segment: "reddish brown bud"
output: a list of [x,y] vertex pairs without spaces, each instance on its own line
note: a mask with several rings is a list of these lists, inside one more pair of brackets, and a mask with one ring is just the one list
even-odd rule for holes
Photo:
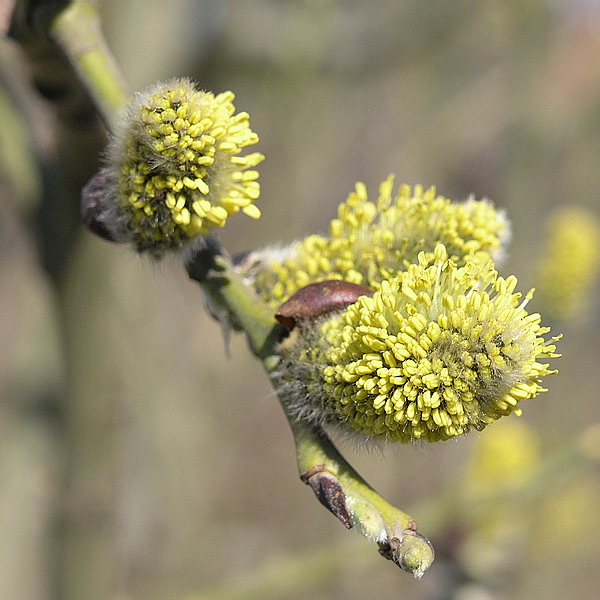
[[337,478],[333,475],[327,472],[319,472],[309,478],[306,482],[310,486],[320,502],[342,522],[347,529],[353,528],[346,503],[346,496]]
[[307,285],[299,290],[280,306],[275,318],[290,331],[291,331],[299,320],[312,319],[325,314],[345,307],[357,301],[360,296],[373,296],[373,291],[361,285],[338,280],[330,280]]

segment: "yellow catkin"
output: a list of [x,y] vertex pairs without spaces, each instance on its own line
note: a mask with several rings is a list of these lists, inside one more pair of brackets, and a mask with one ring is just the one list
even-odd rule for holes
[[437,194],[435,188],[402,186],[393,198],[394,177],[390,176],[380,186],[378,199],[374,202],[369,201],[365,185],[357,182],[355,189],[338,208],[338,216],[330,223],[329,236],[312,235],[294,244],[285,258],[280,260],[273,256],[266,256],[262,268],[257,271],[254,281],[260,295],[274,306],[280,303],[308,283],[330,279],[340,279],[377,289],[382,281],[416,260],[421,251],[432,252],[437,243],[443,243],[450,257],[458,266],[463,265],[467,256],[484,260],[497,256],[508,233],[508,225],[502,212],[496,210],[490,202],[471,199],[457,203]]
[[502,416],[520,412],[519,403],[542,393],[541,378],[554,372],[538,359],[556,357],[554,343],[543,338],[549,329],[540,325],[540,315],[526,313],[521,294],[514,292],[516,278],[500,278],[491,264],[473,260],[458,268],[441,243],[430,254],[420,253],[417,262],[390,280],[384,281],[373,297],[363,296],[344,310],[322,321],[302,324],[303,336],[287,363],[288,378],[303,377],[310,372],[315,373],[311,382],[303,382],[306,401],[321,408],[323,420],[335,422],[367,436],[404,442],[420,439],[430,442],[447,440],[474,429],[482,429]]
[[547,223],[547,236],[545,246],[542,252],[538,272],[537,301],[549,316],[561,319],[567,319],[576,317],[586,310],[592,289],[597,283],[600,270],[600,223],[596,215],[581,207],[569,206],[555,211]]
[[265,158],[259,152],[240,156],[242,150],[259,142],[257,134],[250,129],[248,113],[235,113],[233,92],[226,92],[216,95],[210,92],[198,91],[191,81],[178,79],[158,84],[135,96],[121,127],[116,133],[110,147],[111,176],[116,186],[116,199],[131,239],[140,252],[148,252],[158,258],[166,251],[179,249],[198,236],[206,235],[211,228],[224,226],[229,216],[241,211],[253,218],[259,218],[260,212],[254,203],[259,194],[258,173],[254,168]]

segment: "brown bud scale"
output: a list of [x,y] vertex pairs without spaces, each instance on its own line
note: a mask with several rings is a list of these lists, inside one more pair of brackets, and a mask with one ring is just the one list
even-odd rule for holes
[[294,328],[298,321],[313,319],[330,312],[344,308],[356,302],[360,296],[373,296],[373,291],[361,285],[339,280],[328,280],[307,285],[299,290],[281,305],[275,316],[276,319],[290,331]]

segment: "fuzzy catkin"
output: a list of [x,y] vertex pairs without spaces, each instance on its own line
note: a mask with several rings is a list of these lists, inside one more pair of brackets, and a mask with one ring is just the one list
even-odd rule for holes
[[418,262],[391,280],[384,280],[372,298],[364,296],[344,310],[330,316],[301,324],[295,343],[291,343],[281,370],[279,390],[284,399],[299,417],[322,423],[333,423],[368,437],[405,442],[420,439],[431,442],[446,440],[468,432],[471,428],[482,429],[500,417],[521,412],[518,404],[544,391],[539,379],[554,372],[537,359],[556,357],[554,344],[543,337],[550,330],[540,325],[540,315],[527,313],[521,294],[515,292],[516,277],[500,278],[491,264],[473,260],[460,267],[450,260],[444,245],[438,244],[433,254],[420,253]]
[[205,235],[213,228],[223,227],[230,216],[240,211],[257,219],[261,213],[254,203],[259,195],[258,173],[254,168],[265,158],[258,152],[241,156],[242,149],[258,143],[258,135],[250,129],[248,113],[235,113],[234,94],[228,91],[217,95],[197,90],[194,84],[186,79],[175,79],[151,86],[148,90],[136,94],[109,146],[109,176],[113,186],[112,197],[131,240],[138,251],[160,258],[165,252],[181,249]]
[[444,244],[450,258],[459,266],[475,257],[483,261],[500,258],[510,233],[508,222],[503,212],[495,208],[489,201],[469,199],[463,202],[453,202],[437,193],[435,188],[424,189],[420,186],[411,187],[404,184],[393,196],[394,177],[390,175],[380,186],[377,201],[370,201],[364,183],[357,183],[354,190],[338,208],[338,216],[330,222],[329,236],[311,235],[293,244],[279,256],[267,250],[261,257],[260,252],[255,253],[251,281],[262,298],[276,307],[305,285],[320,281],[338,279],[378,289],[382,281],[390,278],[416,260],[421,251],[432,252],[438,243]]

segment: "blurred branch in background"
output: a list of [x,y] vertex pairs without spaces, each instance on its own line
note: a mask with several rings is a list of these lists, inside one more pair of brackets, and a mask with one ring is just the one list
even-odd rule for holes
[[42,181],[42,197],[39,203],[36,217],[38,242],[40,246],[40,255],[49,274],[58,282],[64,274],[79,225],[79,197],[81,188],[94,171],[100,153],[105,143],[105,133],[100,124],[95,107],[88,97],[84,87],[73,72],[70,63],[46,31],[52,15],[65,2],[17,2],[10,34],[17,41],[25,56],[30,73],[14,71],[12,77],[20,78],[19,96],[15,99],[29,117],[28,123],[33,133],[41,130],[43,122],[33,108],[36,104],[36,91],[50,103],[56,120],[52,129],[46,131],[46,140],[52,139],[50,152],[48,143],[34,146],[38,152],[38,167]]
[[[28,571],[32,598],[58,598],[67,597],[79,570],[71,567],[73,557],[84,558],[94,556],[95,568],[112,555],[98,541],[95,515],[106,513],[106,500],[87,502],[81,496],[97,495],[97,485],[90,486],[82,475],[99,476],[97,464],[112,458],[112,441],[104,425],[100,402],[89,404],[78,400],[76,384],[81,363],[80,347],[75,332],[81,315],[74,308],[81,290],[94,289],[93,276],[98,270],[79,275],[87,284],[73,292],[68,283],[76,237],[79,232],[79,200],[81,188],[96,167],[98,155],[105,143],[105,134],[94,107],[67,60],[46,32],[53,15],[64,3],[20,2],[16,5],[10,30],[28,60],[26,65],[8,40],[1,40],[6,53],[12,53],[13,61],[3,62],[4,83],[24,121],[20,140],[29,141],[32,157],[27,172],[22,174],[26,185],[39,180],[39,194],[24,213],[10,201],[8,206],[30,220],[31,225],[20,229],[21,243],[36,251],[42,268],[30,269],[29,278],[42,288],[44,326],[36,325],[36,334],[29,341],[30,349],[44,352],[43,359],[33,353],[25,370],[36,374],[37,387],[31,392],[32,409],[25,413],[17,412],[14,421],[44,434],[36,444],[45,443],[46,452],[38,457],[39,482],[37,512],[45,518],[34,538],[25,520],[28,516],[17,508],[24,498],[14,497],[12,524],[28,544],[48,554],[27,568],[28,558],[23,556],[23,563],[5,577],[8,596],[21,596],[19,572]],[[77,543],[86,529],[80,523],[92,524],[93,535],[85,540],[83,553]],[[86,445],[95,438],[94,431],[100,435],[91,456],[85,452]],[[5,140],[6,155],[14,158],[13,141]],[[10,287],[15,302],[19,302],[20,289]],[[25,189],[16,177],[13,184],[16,189]],[[38,93],[49,103],[43,106]],[[84,399],[92,388],[88,387],[83,393]],[[57,337],[48,338],[48,329]],[[109,452],[102,454],[107,443]],[[20,255],[12,253],[13,261]],[[79,410],[90,411],[83,416]],[[29,454],[37,448],[32,444]]]

